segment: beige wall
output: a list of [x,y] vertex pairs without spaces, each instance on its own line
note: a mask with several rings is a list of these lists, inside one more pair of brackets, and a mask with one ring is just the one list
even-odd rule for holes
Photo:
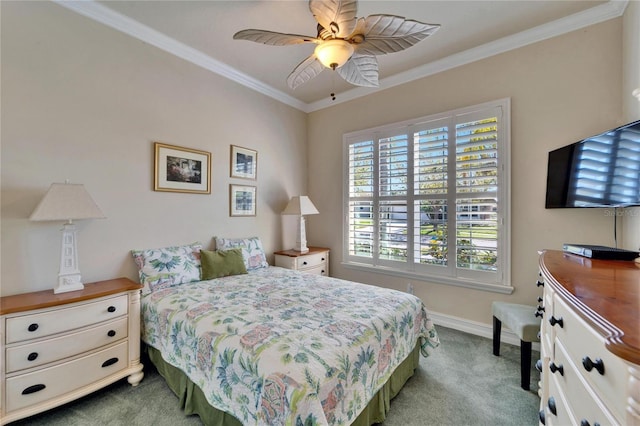
[[405,290],[407,279],[346,269],[340,263],[342,254],[341,233],[342,198],[342,137],[344,133],[472,105],[505,97],[511,97],[512,199],[512,283],[516,291],[510,296],[493,293],[412,280],[416,292],[432,311],[486,324],[491,321],[490,304],[492,300],[506,300],[533,305],[540,291],[534,284],[537,277],[537,251],[544,248],[560,249],[563,242],[590,243],[611,245],[613,220],[603,209],[572,209],[544,210],[547,152],[620,123],[622,110],[621,91],[621,42],[622,18],[610,21],[448,71],[311,114],[309,118],[309,183],[310,195],[322,213],[310,218],[308,224],[309,241],[332,248],[332,273],[338,277]]
[[[85,282],[124,276],[138,279],[129,250],[201,241],[209,248],[213,236],[261,236],[268,254],[281,247],[280,213],[290,196],[306,191],[306,115],[301,112],[47,1],[43,2],[1,2],[2,81],[1,178],[1,290],[3,295],[53,288],[57,278],[60,244],[59,223],[30,223],[27,218],[52,182],[83,183],[107,216],[105,220],[78,221],[80,266]],[[206,195],[154,192],[152,188],[153,164],[153,140],[212,152],[212,194]],[[229,218],[228,185],[232,182],[258,185],[258,202],[256,218]],[[248,181],[229,178],[230,143],[258,150],[258,181]]]
[[[640,1],[630,1],[627,6],[623,19],[623,74],[622,93],[624,122],[640,120],[640,101],[631,95],[634,89],[640,88]],[[640,207],[624,209],[623,224],[624,247],[633,250],[640,250]]]

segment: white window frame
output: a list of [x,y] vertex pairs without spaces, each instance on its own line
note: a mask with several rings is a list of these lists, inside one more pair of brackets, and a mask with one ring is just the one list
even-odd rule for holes
[[[499,100],[373,128],[343,134],[343,254],[342,265],[348,268],[417,280],[477,289],[506,294],[512,293],[514,289],[511,284],[511,252],[510,207],[511,201],[510,178],[510,98],[504,98]],[[424,123],[449,119],[464,115],[483,117],[494,116],[498,114],[498,135],[497,139],[498,153],[498,258],[496,272],[490,273],[456,268],[456,261],[450,259],[447,267],[417,264],[413,262],[413,236],[407,231],[408,245],[407,261],[399,268],[398,263],[377,258],[375,249],[372,259],[349,255],[349,148],[353,143],[369,140],[377,141],[382,138],[404,132],[411,136],[416,126],[424,127]],[[409,179],[407,194],[407,223],[413,223],[413,179]],[[449,179],[446,197],[448,206],[455,206],[456,195],[455,180]],[[374,191],[372,199],[374,207],[373,214],[377,216],[378,194]],[[408,167],[413,178],[413,156],[409,154]],[[376,147],[374,159],[375,176],[379,173]],[[449,214],[450,223],[455,222],[454,214]],[[377,231],[373,240],[377,243]],[[456,212],[454,208],[447,211]],[[373,222],[377,225],[379,218]],[[455,158],[453,161],[455,174]]]

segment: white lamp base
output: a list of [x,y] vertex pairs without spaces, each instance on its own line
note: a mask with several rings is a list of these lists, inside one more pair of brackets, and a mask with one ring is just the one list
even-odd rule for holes
[[294,250],[304,254],[310,252],[306,244],[307,243],[306,238],[306,233],[305,218],[301,215],[299,218],[299,222],[297,227],[296,238],[296,245]]
[[74,275],[67,275],[65,276],[59,275],[58,282],[57,286],[54,289],[54,294],[62,293],[84,289],[84,285],[81,281],[81,274],[76,274]]
[[54,294],[62,293],[72,291],[81,290],[85,287],[81,281],[81,275],[78,266],[76,229],[74,224],[70,222],[63,225],[62,232],[61,254],[60,267],[58,277],[58,283],[54,290]]

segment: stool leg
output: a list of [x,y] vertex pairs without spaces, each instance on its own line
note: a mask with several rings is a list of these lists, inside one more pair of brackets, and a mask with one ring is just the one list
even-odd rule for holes
[[501,321],[493,315],[493,355],[498,356],[499,356],[500,347],[501,325]]
[[521,385],[522,389],[526,390],[530,390],[530,376],[531,360],[532,342],[526,342],[521,340]]

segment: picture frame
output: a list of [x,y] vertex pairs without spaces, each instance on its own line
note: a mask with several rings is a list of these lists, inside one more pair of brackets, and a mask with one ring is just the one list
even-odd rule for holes
[[257,176],[257,151],[235,145],[231,145],[230,154],[231,155],[230,162],[230,177],[239,178],[256,180]]
[[229,188],[230,206],[230,216],[235,217],[243,216],[247,217],[252,216],[256,216],[256,207],[257,187],[249,185],[240,185],[230,184]]
[[211,153],[204,151],[157,142],[154,142],[154,149],[155,154],[154,167],[154,191],[179,192],[186,193],[211,194]]

